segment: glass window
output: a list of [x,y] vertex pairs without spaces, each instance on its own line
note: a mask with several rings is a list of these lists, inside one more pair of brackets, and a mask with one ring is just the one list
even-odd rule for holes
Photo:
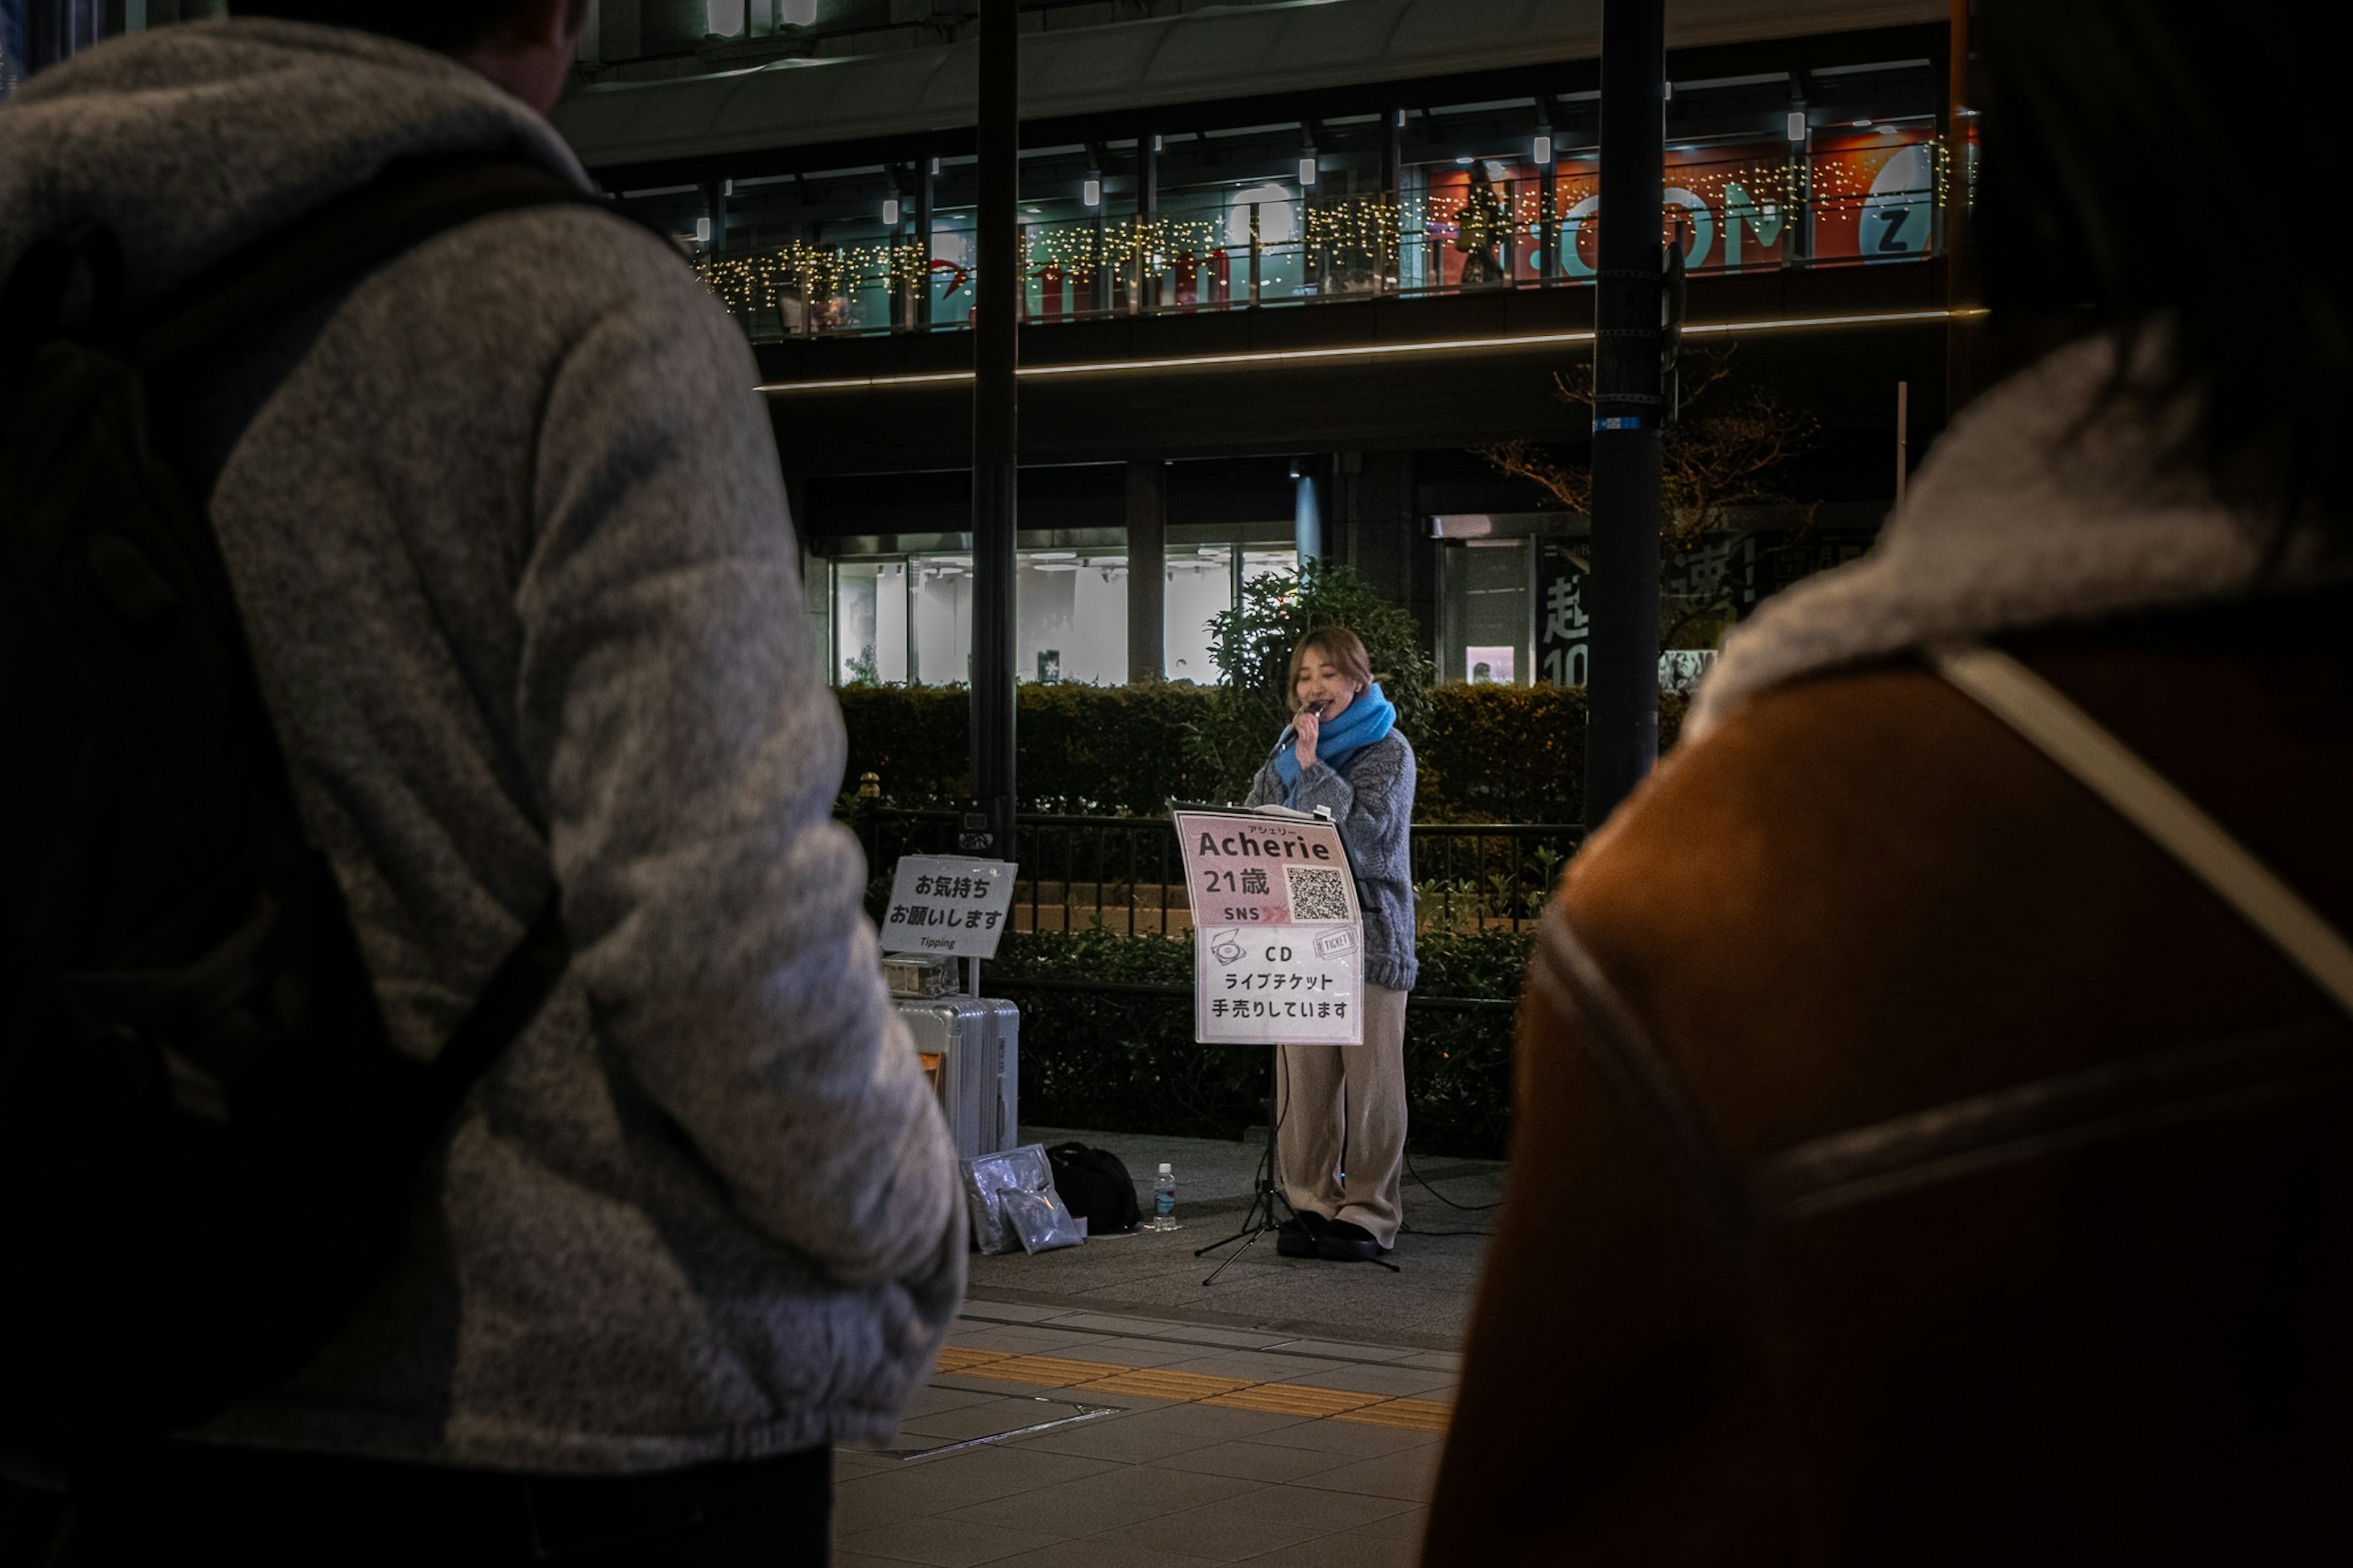
[[834,625],[834,675],[838,684],[872,684],[880,679],[877,668],[877,564],[870,563],[841,563],[835,567]]
[[917,556],[909,563],[913,584],[910,612],[915,657],[912,679],[921,683],[937,685],[963,683],[969,679],[974,579],[971,556]]
[[[829,622],[836,682],[955,684],[968,680],[976,578],[971,554],[941,552],[833,563],[831,596],[813,595],[820,616]],[[1124,684],[1128,671],[1128,557],[1113,548],[1022,550],[1016,563],[1015,674],[1018,680]],[[1164,668],[1168,678],[1210,684],[1219,679],[1208,622],[1232,606],[1235,582],[1297,569],[1292,549],[1214,543],[1172,550],[1166,567]]]
[[1017,679],[1122,684],[1127,676],[1127,569],[1124,557],[1083,555],[1078,551],[1046,551],[1022,553],[1017,563],[1016,670]]
[[1208,624],[1214,616],[1233,608],[1236,580],[1251,581],[1264,574],[1295,573],[1298,563],[1295,550],[1213,543],[1184,551],[1172,547],[1167,557],[1164,605],[1164,672],[1167,679],[1213,684],[1220,679]]
[[1441,613],[1443,656],[1439,676],[1441,680],[1527,685],[1532,678],[1533,649],[1529,646],[1532,583],[1530,540],[1473,540],[1447,544],[1441,553]]

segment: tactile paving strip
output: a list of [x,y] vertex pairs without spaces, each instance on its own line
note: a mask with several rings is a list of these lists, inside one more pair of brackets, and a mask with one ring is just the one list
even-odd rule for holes
[[942,1348],[938,1371],[1034,1385],[1125,1394],[1322,1419],[1332,1419],[1406,1430],[1440,1432],[1447,1429],[1453,1407],[1444,1401],[1404,1398],[1189,1373],[1177,1369],[1134,1368],[1114,1363],[990,1351],[951,1345]]

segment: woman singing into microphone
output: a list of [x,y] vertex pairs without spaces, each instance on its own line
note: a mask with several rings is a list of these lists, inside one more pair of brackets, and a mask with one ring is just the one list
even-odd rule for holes
[[1356,635],[1342,627],[1312,632],[1294,650],[1289,677],[1295,716],[1255,780],[1246,804],[1330,808],[1355,870],[1366,939],[1362,1046],[1282,1046],[1277,1110],[1279,1178],[1296,1216],[1277,1232],[1282,1255],[1368,1261],[1389,1252],[1400,1220],[1400,1178],[1407,1127],[1402,1047],[1407,995],[1416,978],[1414,905],[1409,862],[1409,831],[1417,775],[1412,748],[1395,728],[1396,710],[1371,676],[1367,653]]

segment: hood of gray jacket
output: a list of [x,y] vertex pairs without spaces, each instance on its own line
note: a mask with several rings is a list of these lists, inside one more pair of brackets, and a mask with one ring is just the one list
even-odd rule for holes
[[33,240],[81,221],[103,223],[128,239],[128,298],[136,306],[339,194],[360,187],[397,159],[438,153],[509,153],[593,188],[568,147],[543,118],[478,74],[449,58],[385,37],[297,23],[258,19],[186,24],[127,35],[26,80],[0,110],[0,271]]

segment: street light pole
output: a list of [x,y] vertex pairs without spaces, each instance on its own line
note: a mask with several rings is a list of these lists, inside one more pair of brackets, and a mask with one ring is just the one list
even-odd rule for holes
[[1662,0],[1603,0],[1596,342],[1591,467],[1593,503],[1589,593],[1590,626],[1584,821],[1597,826],[1648,773],[1657,755],[1660,565],[1662,378],[1662,228],[1664,90]]
[[1018,27],[1017,0],[982,0],[979,46],[978,202],[973,328],[975,354],[972,524],[975,564],[970,730],[976,813],[967,818],[962,846],[970,853],[1011,858],[1016,798],[1015,628],[1018,420],[1017,414],[1018,311],[1021,285],[1017,218],[1019,195]]

